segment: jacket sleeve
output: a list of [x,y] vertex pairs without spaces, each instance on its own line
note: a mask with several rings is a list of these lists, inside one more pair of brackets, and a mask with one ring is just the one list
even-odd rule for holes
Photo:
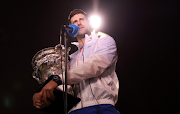
[[83,80],[94,77],[100,76],[105,70],[108,67],[114,62],[117,61],[117,51],[116,44],[113,38],[109,36],[103,38],[101,42],[99,42],[99,46],[96,49],[94,53],[89,60],[88,60],[82,64],[68,71],[67,76],[67,83],[70,84],[75,84]]

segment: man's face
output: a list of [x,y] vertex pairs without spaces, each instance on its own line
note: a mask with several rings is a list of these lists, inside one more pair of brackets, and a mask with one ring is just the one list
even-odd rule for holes
[[80,36],[84,36],[86,34],[90,34],[90,28],[88,20],[87,20],[86,16],[80,13],[79,14],[75,14],[71,19],[70,22],[71,20],[71,24],[73,24],[79,26],[80,29],[78,35],[76,37]]

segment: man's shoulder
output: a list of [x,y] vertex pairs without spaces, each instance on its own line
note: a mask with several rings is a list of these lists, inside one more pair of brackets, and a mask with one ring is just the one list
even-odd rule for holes
[[109,37],[111,36],[107,34],[102,32],[98,32],[97,35],[99,39],[104,38],[109,36]]
[[98,32],[97,34],[99,38],[99,41],[102,42],[102,41],[105,42],[115,42],[114,38],[111,36],[107,34],[102,32]]

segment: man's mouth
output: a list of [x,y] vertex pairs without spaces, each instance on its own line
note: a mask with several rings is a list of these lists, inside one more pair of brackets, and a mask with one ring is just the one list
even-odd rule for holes
[[79,27],[81,31],[84,27]]

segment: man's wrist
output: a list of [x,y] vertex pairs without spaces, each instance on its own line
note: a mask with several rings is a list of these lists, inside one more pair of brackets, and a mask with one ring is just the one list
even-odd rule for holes
[[52,75],[52,80],[54,81],[59,85],[63,84],[62,83],[62,81],[60,77],[61,76],[56,75]]

